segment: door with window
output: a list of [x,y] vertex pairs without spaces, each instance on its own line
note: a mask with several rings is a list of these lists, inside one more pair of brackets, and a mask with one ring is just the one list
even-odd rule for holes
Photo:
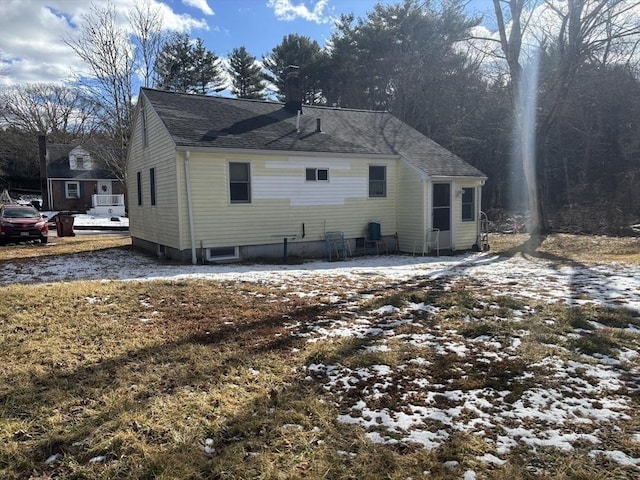
[[432,228],[436,228],[440,230],[439,237],[439,245],[440,249],[450,249],[452,245],[451,238],[451,183],[433,183],[432,206]]
[[109,181],[100,181],[100,179],[97,183],[97,193],[100,195],[112,195],[112,183],[109,179]]

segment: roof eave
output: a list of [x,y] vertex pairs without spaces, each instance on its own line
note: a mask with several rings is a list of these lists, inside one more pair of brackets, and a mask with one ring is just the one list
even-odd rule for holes
[[450,179],[461,180],[472,180],[476,181],[480,180],[484,183],[488,178],[485,174],[478,175],[432,175],[430,178],[435,181],[450,180]]
[[277,150],[255,149],[224,148],[180,145],[176,145],[176,152],[185,152],[187,151],[201,153],[232,154],[249,155],[262,155],[277,156],[288,155],[317,157],[336,156],[350,158],[362,158],[389,159],[398,159],[401,155],[395,154],[350,153],[334,152],[325,151],[319,152],[292,150]]

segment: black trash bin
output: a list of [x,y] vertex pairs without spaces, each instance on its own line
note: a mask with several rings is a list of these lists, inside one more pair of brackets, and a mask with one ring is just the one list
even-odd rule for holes
[[74,221],[74,217],[68,214],[60,212],[55,217],[57,237],[71,236],[75,236],[73,229]]

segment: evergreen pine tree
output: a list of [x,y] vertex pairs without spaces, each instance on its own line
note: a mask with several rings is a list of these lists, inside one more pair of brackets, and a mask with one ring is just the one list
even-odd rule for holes
[[234,48],[229,57],[229,64],[228,71],[232,79],[232,91],[238,98],[255,99],[265,99],[263,77],[260,66],[256,62],[256,57],[250,55],[244,46],[238,48]]

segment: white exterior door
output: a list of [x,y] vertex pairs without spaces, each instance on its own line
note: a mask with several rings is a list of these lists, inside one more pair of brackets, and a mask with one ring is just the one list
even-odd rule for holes
[[439,245],[440,249],[449,249],[452,247],[451,234],[452,215],[451,200],[451,183],[434,183],[432,193],[432,228],[436,228],[440,230],[439,235]]
[[98,180],[97,185],[97,194],[100,195],[111,195],[112,193],[112,183],[109,179],[109,181],[102,181]]

